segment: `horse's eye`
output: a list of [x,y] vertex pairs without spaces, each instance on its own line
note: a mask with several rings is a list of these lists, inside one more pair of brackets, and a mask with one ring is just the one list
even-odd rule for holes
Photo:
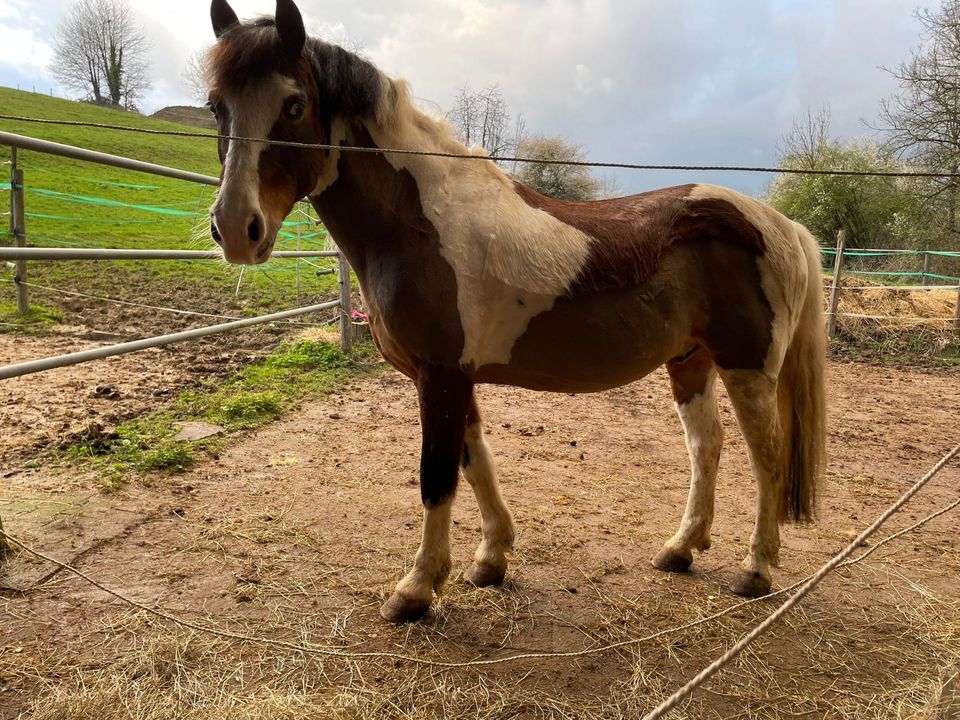
[[293,119],[299,119],[304,114],[306,107],[304,103],[300,101],[295,101],[289,105],[286,111],[288,116]]

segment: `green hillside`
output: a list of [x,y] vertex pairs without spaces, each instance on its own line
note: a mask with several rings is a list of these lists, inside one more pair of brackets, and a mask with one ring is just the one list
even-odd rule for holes
[[[209,236],[208,209],[215,195],[213,187],[20,150],[17,164],[24,172],[26,225],[29,246],[44,247],[173,248],[208,249],[215,247]],[[215,293],[228,293],[232,300],[240,275],[240,268],[208,262],[30,263],[30,280],[86,292],[106,293],[121,297],[127,274],[136,274],[138,288],[145,281],[162,283],[175,278],[177,287],[201,285]],[[113,130],[0,120],[0,130],[123,156],[214,176],[220,172],[214,140],[140,134]],[[115,110],[0,87],[0,113],[35,118],[92,122],[152,129],[197,132],[195,128]],[[296,261],[276,261],[245,271],[239,293],[257,307],[289,306],[295,296]],[[313,220],[297,213],[289,218],[277,247],[294,250],[299,242],[304,249],[322,248],[327,238]],[[329,276],[317,277],[315,270],[301,264],[301,291],[308,298],[329,294],[335,281]],[[9,165],[4,164],[0,173],[0,201],[7,209],[9,190]],[[0,147],[0,161],[10,161],[10,147]],[[13,293],[0,288],[0,303]],[[0,277],[10,279],[9,270],[3,270]],[[9,236],[0,239],[1,244],[9,244]],[[330,265],[325,259],[316,264]]]

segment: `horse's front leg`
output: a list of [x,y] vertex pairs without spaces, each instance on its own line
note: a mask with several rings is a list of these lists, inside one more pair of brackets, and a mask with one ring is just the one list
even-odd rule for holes
[[431,606],[434,591],[440,592],[450,570],[449,526],[464,441],[466,417],[472,392],[472,383],[459,368],[454,369],[437,366],[422,366],[419,371],[417,381],[421,413],[422,441],[420,472],[421,495],[424,508],[422,539],[412,569],[398,584],[393,594],[383,605],[380,611],[383,618],[394,623],[414,621],[422,617]]

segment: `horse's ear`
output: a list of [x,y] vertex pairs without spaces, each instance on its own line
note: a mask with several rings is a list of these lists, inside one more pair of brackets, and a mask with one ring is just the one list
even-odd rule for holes
[[276,17],[276,28],[287,56],[293,58],[299,57],[305,44],[306,36],[303,20],[300,12],[292,0],[277,0]]
[[234,25],[239,23],[239,18],[226,0],[212,0],[210,13],[213,29],[216,37],[220,38],[225,31]]

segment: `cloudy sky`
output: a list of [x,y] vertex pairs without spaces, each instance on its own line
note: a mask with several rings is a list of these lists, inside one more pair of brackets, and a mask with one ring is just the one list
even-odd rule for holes
[[[830,105],[835,136],[850,137],[867,133],[863,120],[875,117],[879,101],[897,90],[881,67],[899,64],[919,42],[919,28],[912,14],[925,0],[299,0],[310,33],[358,45],[384,72],[409,79],[417,96],[444,110],[464,83],[475,89],[498,83],[511,111],[524,113],[530,130],[563,136],[584,148],[592,160],[673,164],[774,164],[777,143],[800,113]],[[141,103],[148,113],[168,104],[190,103],[189,90],[180,76],[188,56],[212,40],[205,0],[130,0],[152,44],[153,86]],[[51,36],[72,0],[0,0],[0,85],[65,95],[48,74]],[[718,182],[752,193],[762,192],[769,179],[763,176],[626,172],[615,175],[615,182],[628,192],[695,179]],[[237,0],[232,4],[242,18],[273,11],[270,0]]]

